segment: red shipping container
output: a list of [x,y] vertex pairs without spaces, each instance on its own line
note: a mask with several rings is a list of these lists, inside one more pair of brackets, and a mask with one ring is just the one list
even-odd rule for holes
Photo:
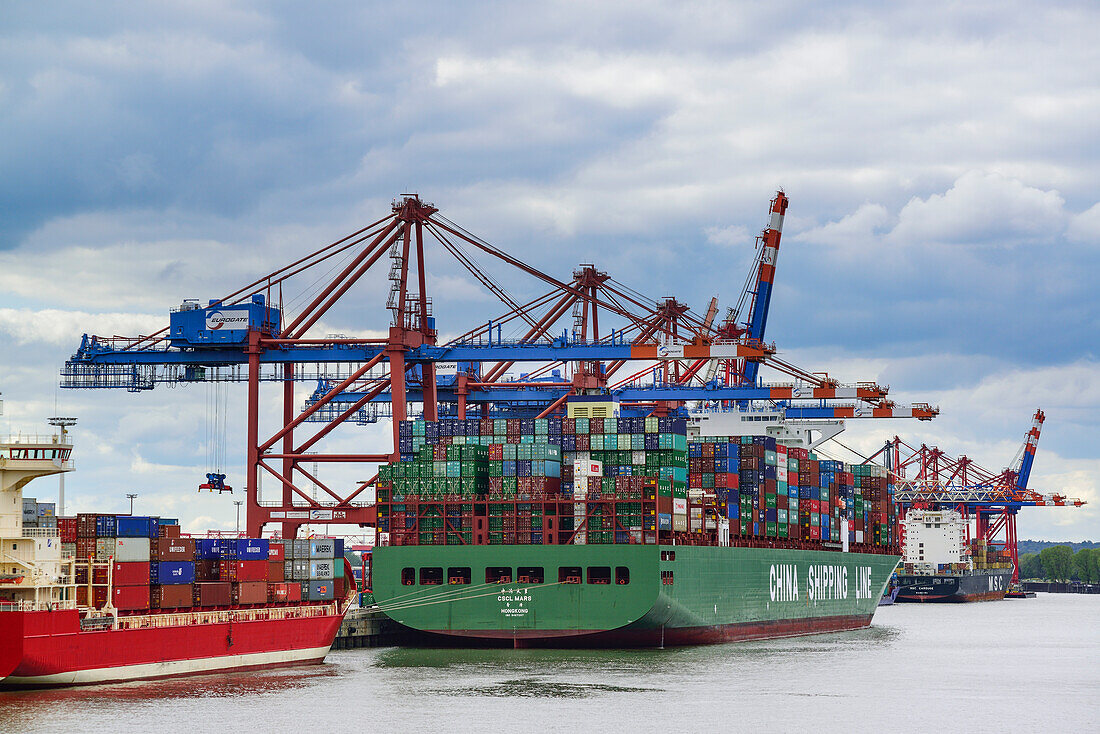
[[191,584],[175,584],[171,585],[162,585],[158,587],[154,587],[154,597],[159,597],[159,608],[164,609],[190,608],[193,603],[193,589]]
[[[92,594],[92,602],[91,606],[98,609],[106,605],[108,588],[104,586],[93,587]],[[77,587],[76,601],[79,606],[89,606],[88,602],[88,589],[85,585]]]
[[288,585],[284,583],[268,583],[268,602],[287,602],[289,596]]
[[96,537],[78,537],[76,544],[77,559],[85,560],[96,555]]
[[179,525],[158,525],[158,536],[161,538],[179,538],[181,533]]
[[146,586],[116,586],[113,591],[113,604],[119,611],[142,610],[150,609],[150,588],[146,579]]
[[[150,564],[138,562],[116,563],[112,563],[112,582],[115,587],[138,586],[143,585],[147,587],[150,583]],[[145,604],[148,606],[148,596]]]
[[293,602],[300,602],[302,598],[301,591],[301,583],[287,583],[288,601]]
[[268,561],[261,560],[259,561],[236,561],[232,562],[235,569],[235,580],[238,582],[248,582],[267,581],[268,565]]
[[283,561],[269,561],[266,580],[270,583],[277,583],[285,581],[285,566]]
[[217,560],[206,559],[195,561],[195,567],[196,581],[219,581],[220,564]]
[[231,604],[231,584],[227,582],[205,582],[195,584],[193,588],[193,601],[195,605],[204,607],[227,606]]
[[267,583],[262,581],[244,581],[234,585],[234,598],[238,604],[261,604],[267,602]]
[[334,593],[335,599],[340,600],[344,599],[346,582],[344,577],[341,577],[334,579]]
[[281,543],[276,543],[272,542],[269,545],[268,561],[278,561],[280,562],[285,561],[285,546]]
[[195,545],[194,540],[189,538],[185,539],[181,538],[161,537],[156,541],[155,545],[157,549],[157,557],[162,562],[180,561],[185,562],[193,560],[195,551]]

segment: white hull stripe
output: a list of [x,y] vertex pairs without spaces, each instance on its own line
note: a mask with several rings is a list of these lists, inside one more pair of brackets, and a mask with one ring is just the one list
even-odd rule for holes
[[94,669],[70,671],[40,676],[11,676],[0,681],[0,688],[7,686],[54,686],[77,685],[174,676],[261,666],[281,665],[314,660],[320,661],[328,654],[330,646],[183,660],[177,660]]

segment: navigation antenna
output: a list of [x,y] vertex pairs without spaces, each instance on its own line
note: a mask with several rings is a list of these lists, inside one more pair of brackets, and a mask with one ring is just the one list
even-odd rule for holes
[[[66,428],[77,425],[78,419],[74,417],[65,417],[57,416],[48,419],[48,424],[60,428],[60,443],[63,445],[67,443],[68,432]],[[59,473],[59,492],[57,512],[57,516],[65,516],[65,472]]]

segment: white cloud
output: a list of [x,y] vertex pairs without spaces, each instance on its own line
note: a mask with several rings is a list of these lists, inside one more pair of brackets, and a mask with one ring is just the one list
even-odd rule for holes
[[165,325],[165,317],[147,314],[111,313],[98,313],[52,309],[41,310],[0,308],[0,332],[8,335],[20,344],[39,342],[55,345],[63,345],[75,348],[80,342],[81,335],[85,334],[134,336],[153,333]]
[[729,225],[722,227],[709,227],[704,230],[707,241],[712,244],[724,247],[741,247],[750,244],[754,241],[754,237],[745,226],[737,225]]
[[1071,218],[1067,231],[1067,236],[1071,241],[1094,245],[1100,244],[1100,203],[1097,203],[1087,210]]
[[794,239],[830,245],[841,250],[856,249],[865,249],[868,242],[881,233],[883,228],[890,222],[891,218],[886,208],[880,204],[868,204],[862,205],[854,212],[835,222],[830,222],[822,226],[798,233]]
[[943,194],[933,194],[925,199],[913,198],[900,210],[898,223],[889,238],[900,243],[917,244],[932,242],[951,243],[988,243],[998,245],[1011,245],[1023,240],[1051,241],[1064,229],[1066,221],[1063,197],[1056,191],[1044,191],[998,174],[971,171],[957,179],[952,188]]

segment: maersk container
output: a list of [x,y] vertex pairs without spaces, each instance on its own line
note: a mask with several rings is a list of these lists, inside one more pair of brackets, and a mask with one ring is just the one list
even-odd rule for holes
[[333,580],[328,579],[326,580],[311,580],[308,584],[308,600],[313,601],[333,600],[335,597],[335,584]]
[[165,585],[193,584],[195,580],[195,566],[193,562],[161,562],[154,565],[158,568],[156,582]]
[[311,581],[317,579],[333,579],[335,575],[335,563],[333,559],[320,559],[309,561],[309,577]]
[[237,558],[241,560],[267,560],[269,555],[269,541],[265,539],[241,539],[236,542],[236,550]]
[[116,561],[123,562],[141,562],[148,563],[150,560],[150,539],[146,537],[120,537],[115,540],[114,547],[114,556]]
[[116,520],[116,529],[115,536],[122,538],[154,538],[158,536],[158,520],[152,517],[118,516]]
[[332,539],[309,540],[309,551],[308,555],[310,559],[325,558],[335,558],[335,541]]

